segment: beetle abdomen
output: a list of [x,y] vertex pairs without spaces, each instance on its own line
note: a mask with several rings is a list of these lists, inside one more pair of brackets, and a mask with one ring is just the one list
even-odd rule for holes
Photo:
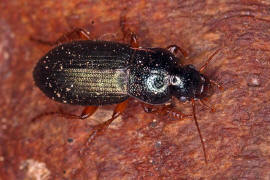
[[117,43],[107,42],[85,41],[79,41],[61,45],[53,49],[40,60],[34,70],[34,78],[37,85],[47,96],[59,102],[80,105],[102,105],[118,103],[123,101],[128,98],[127,90],[128,76],[127,66],[130,58],[130,50],[129,46]]

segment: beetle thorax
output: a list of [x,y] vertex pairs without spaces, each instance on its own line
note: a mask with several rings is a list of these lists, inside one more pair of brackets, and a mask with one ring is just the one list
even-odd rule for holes
[[200,99],[206,96],[206,92],[209,88],[210,82],[209,84],[209,80],[192,66],[191,65],[187,65],[187,66],[182,67],[175,70],[173,75],[171,75],[170,82],[170,86],[171,94],[176,97],[181,101],[185,101],[193,99]]

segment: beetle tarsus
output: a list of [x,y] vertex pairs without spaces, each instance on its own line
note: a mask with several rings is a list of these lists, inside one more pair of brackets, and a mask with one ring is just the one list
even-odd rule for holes
[[174,110],[174,108],[171,104],[169,105],[165,105],[160,107],[152,106],[154,105],[149,105],[142,103],[142,107],[146,113],[152,113],[160,115],[168,115],[179,120],[183,120],[181,119],[188,117],[192,117],[192,115],[190,114],[185,114],[179,111]]
[[80,116],[80,119],[85,119],[89,117],[93,114],[95,113],[98,108],[98,106],[87,106],[83,111]]
[[169,110],[166,110],[168,114],[175,118],[179,120],[183,120],[181,119],[188,117],[192,117],[192,115],[190,114],[185,114],[179,111],[176,111],[172,109],[167,109]]

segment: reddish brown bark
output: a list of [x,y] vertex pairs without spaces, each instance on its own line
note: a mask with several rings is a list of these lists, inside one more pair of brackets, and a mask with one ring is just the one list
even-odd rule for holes
[[[45,179],[189,179],[267,179],[270,175],[269,152],[270,128],[270,107],[269,103],[270,91],[269,81],[270,77],[269,62],[270,52],[270,21],[269,4],[265,1],[207,1],[199,0],[183,1],[141,1],[137,0],[129,1],[46,1],[19,0],[0,3],[0,96],[0,115],[0,178],[5,179],[27,179],[41,176]],[[121,41],[120,17],[125,14],[130,29],[136,32],[141,46],[166,47],[172,44],[177,44],[187,51],[190,57],[182,63],[193,63],[198,69],[217,48],[221,48],[221,52],[215,57],[206,70],[207,75],[223,85],[224,91],[217,90],[208,102],[215,106],[216,112],[212,113],[197,103],[197,118],[205,141],[209,164],[205,164],[198,133],[192,118],[186,118],[182,121],[177,121],[167,117],[145,113],[138,102],[131,100],[125,113],[112,124],[104,135],[97,138],[85,155],[80,155],[79,152],[93,125],[110,118],[114,106],[100,108],[94,116],[85,120],[72,120],[55,116],[47,116],[34,123],[30,120],[41,113],[61,108],[66,112],[71,112],[79,115],[83,108],[59,104],[45,97],[39,89],[35,87],[32,76],[32,70],[36,61],[51,48],[30,40],[32,37],[45,40],[55,40],[76,26],[89,30],[92,36],[110,40]],[[176,107],[184,112],[190,112],[191,105],[178,103]]]

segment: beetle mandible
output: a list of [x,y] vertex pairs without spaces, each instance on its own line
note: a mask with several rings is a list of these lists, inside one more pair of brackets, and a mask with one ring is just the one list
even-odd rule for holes
[[[88,140],[88,144],[92,142],[98,134],[102,133],[110,124],[116,118],[123,112],[127,104],[127,100],[132,97],[148,105],[161,105],[166,103],[174,97],[182,102],[191,101],[193,109],[193,115],[202,145],[205,159],[207,162],[204,144],[195,113],[195,100],[199,100],[203,103],[203,98],[208,96],[213,83],[208,77],[202,74],[202,72],[213,58],[217,51],[209,58],[199,71],[192,65],[180,65],[181,59],[175,55],[180,51],[184,54],[186,53],[179,47],[173,44],[167,48],[143,48],[139,47],[135,34],[131,35],[131,45],[108,41],[96,41],[90,40],[89,33],[82,29],[75,29],[75,33],[81,34],[86,40],[75,41],[61,44],[52,49],[39,60],[33,71],[33,76],[35,83],[45,95],[54,100],[63,103],[86,106],[79,118],[83,119],[89,117],[97,110],[98,106],[114,104],[118,104],[115,109],[111,119],[95,127]],[[181,119],[186,116],[185,114],[175,111],[170,107],[165,106],[158,111],[174,112],[173,115]]]

